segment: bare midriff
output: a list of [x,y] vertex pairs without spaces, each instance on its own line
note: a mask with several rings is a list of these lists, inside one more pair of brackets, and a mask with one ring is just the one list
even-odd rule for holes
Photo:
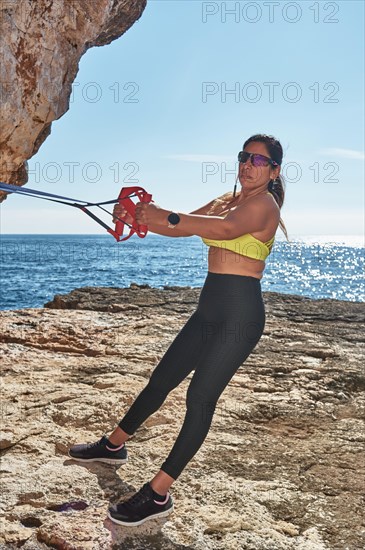
[[254,277],[260,279],[262,278],[265,267],[265,262],[261,260],[257,260],[231,251],[223,248],[210,246],[208,254],[208,272],[227,274],[234,274]]

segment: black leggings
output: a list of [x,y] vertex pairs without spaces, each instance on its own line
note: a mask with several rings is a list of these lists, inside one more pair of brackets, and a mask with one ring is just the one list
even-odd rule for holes
[[197,308],[180,331],[152,373],[148,383],[135,400],[118,426],[131,436],[149,416],[160,408],[169,393],[181,383],[191,371],[195,370],[188,388],[186,398],[186,415],[180,432],[167,458],[161,467],[164,472],[176,479],[201,446],[208,433],[218,399],[233,376],[252,351],[262,336],[265,323],[265,311],[262,297],[260,280],[254,277],[229,274],[220,274],[208,272],[204,285],[201,291]]

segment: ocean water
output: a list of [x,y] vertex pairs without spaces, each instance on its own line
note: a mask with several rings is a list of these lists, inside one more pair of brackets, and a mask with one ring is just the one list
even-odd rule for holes
[[[150,234],[143,239],[134,236],[124,243],[117,243],[107,235],[0,235],[0,310],[41,307],[56,294],[64,294],[76,288],[88,286],[127,287],[133,282],[159,288],[166,286],[179,286],[202,287],[206,276],[208,247],[204,245],[199,237],[169,239],[155,234]],[[262,290],[293,294],[314,298],[330,298],[349,301],[364,302],[364,244],[362,236],[319,236],[291,237],[291,243],[277,238],[272,253],[267,259],[265,272],[261,282]]]

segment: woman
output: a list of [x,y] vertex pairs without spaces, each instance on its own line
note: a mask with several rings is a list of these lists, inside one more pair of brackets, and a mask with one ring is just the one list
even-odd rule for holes
[[[242,188],[238,195],[228,193],[189,214],[176,214],[152,204],[137,203],[136,218],[138,223],[147,225],[149,230],[160,235],[175,237],[199,235],[209,247],[208,273],[200,295],[198,307],[176,337],[152,373],[148,383],[109,437],[104,436],[96,443],[73,446],[68,453],[73,459],[84,461],[100,461],[119,465],[127,461],[126,441],[148,417],[160,408],[170,391],[175,388],[194,370],[186,398],[186,414],[183,425],[170,453],[153,479],[145,483],[139,491],[127,500],[109,508],[108,516],[117,524],[132,526],[139,525],[148,519],[167,516],[173,509],[173,501],[168,490],[201,446],[209,430],[218,399],[237,370],[248,357],[262,336],[265,323],[265,313],[260,283],[265,267],[265,260],[271,250],[279,223],[287,237],[285,226],[280,217],[280,209],[284,200],[284,189],[280,174],[283,153],[281,145],[274,137],[260,134],[248,138],[239,154],[239,172],[237,177]],[[114,215],[128,220],[125,210],[119,205],[114,208]]]

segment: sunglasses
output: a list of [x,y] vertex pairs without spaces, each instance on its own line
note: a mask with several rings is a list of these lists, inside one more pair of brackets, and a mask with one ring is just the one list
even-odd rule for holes
[[278,163],[273,160],[270,158],[260,154],[245,152],[247,151],[240,151],[238,154],[238,161],[242,163],[245,163],[250,158],[252,165],[256,167],[265,167],[269,165],[269,164],[273,166],[278,166]]

